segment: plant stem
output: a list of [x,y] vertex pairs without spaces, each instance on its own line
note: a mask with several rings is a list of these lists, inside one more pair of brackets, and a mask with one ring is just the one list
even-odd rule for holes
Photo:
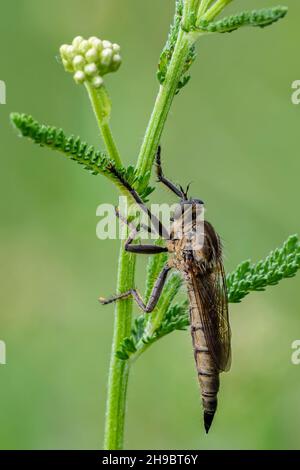
[[91,85],[87,82],[86,86],[89,96],[96,118],[97,122],[105,144],[109,155],[111,159],[115,161],[118,166],[121,166],[122,164],[119,152],[115,143],[111,130],[109,126],[109,122],[111,110],[111,104],[108,95],[104,86],[98,89],[96,89]]
[[182,30],[180,30],[170,64],[169,65],[164,84],[160,88],[148,126],[145,135],[140,151],[136,168],[138,176],[143,176],[149,173],[148,179],[150,179],[150,174],[155,155],[168,114],[173,100],[176,93],[179,80],[190,48],[192,44],[190,36]]
[[[130,364],[117,358],[116,353],[121,342],[130,334],[132,322],[132,299],[116,302],[114,326],[114,333],[111,356],[109,374],[107,396],[105,429],[104,446],[104,450],[119,450],[123,448],[124,431],[126,404],[127,389]],[[86,84],[87,91],[96,117],[97,122],[110,157],[115,161],[117,165],[121,166],[121,159],[109,126],[109,121],[111,110],[110,100],[104,87],[97,89],[93,88],[90,84]],[[119,258],[117,290],[120,293],[131,289],[134,284],[135,270],[135,256],[126,252],[122,243],[120,249]]]
[[[109,374],[105,430],[104,450],[121,450],[123,446],[125,418],[127,389],[129,372],[129,363],[120,359],[116,356],[116,352],[124,338],[130,335],[132,320],[132,300],[124,300],[116,303],[115,316],[114,333]],[[122,244],[120,249],[117,292],[123,292],[129,290],[134,285],[135,265],[135,256],[126,252]]]
[[202,0],[198,11],[197,19],[199,20],[206,11],[209,6],[212,2],[214,0]]
[[210,21],[214,19],[219,13],[221,13],[226,6],[234,0],[218,0],[217,2],[212,5],[212,6],[206,13],[203,17],[204,20]]

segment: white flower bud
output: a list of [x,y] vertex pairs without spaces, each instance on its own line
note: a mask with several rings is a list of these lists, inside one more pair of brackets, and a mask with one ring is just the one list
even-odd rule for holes
[[99,53],[99,51],[101,52],[103,48],[103,45],[101,40],[98,41],[94,43],[94,47],[96,48]]
[[120,67],[121,63],[122,60],[120,55],[119,54],[115,54],[112,59],[112,65],[113,71],[115,71]]
[[89,43],[92,47],[94,42],[96,40],[97,42],[98,38],[94,36],[91,36],[88,40]]
[[66,53],[69,60],[73,59],[73,57],[74,57],[76,53],[73,47],[74,46],[69,45],[68,47],[67,45]]
[[84,70],[86,74],[87,75],[91,76],[96,75],[98,71],[97,67],[95,63],[91,63],[87,65],[86,65],[84,69]]
[[103,84],[104,82],[102,77],[98,76],[96,77],[94,77],[92,81],[92,86],[93,84],[94,88],[100,88]]
[[104,40],[102,42],[103,48],[112,48],[112,43],[110,41]]
[[122,60],[120,55],[119,54],[115,54],[113,57],[113,62],[116,63],[121,63],[121,59]]
[[89,44],[87,40],[83,40],[80,44],[78,50],[80,53],[85,54],[86,52],[89,48]]
[[83,66],[85,65],[85,61],[82,55],[76,55],[73,60],[73,65],[75,70],[82,70]]
[[69,72],[73,73],[74,69],[71,63],[69,63],[71,62],[65,59],[62,59],[62,62],[64,67],[67,72]]
[[60,54],[63,59],[67,59],[68,57],[68,52],[67,54],[68,48],[69,46],[65,44],[61,46],[60,49]]
[[74,38],[72,42],[73,47],[76,49],[78,48],[83,40],[83,37],[82,36],[78,36]]
[[102,50],[102,42],[99,38],[95,37],[91,37],[88,42],[89,42],[89,43],[93,48],[97,49],[101,48]]
[[98,38],[93,36],[88,39],[85,39],[81,36],[76,36],[73,40],[71,45],[67,45],[65,44],[60,47],[60,53],[65,70],[72,73],[76,83],[82,83],[85,81],[89,81],[94,87],[98,88],[103,85],[103,76],[111,72],[115,72],[119,68],[121,63],[120,48],[118,44],[105,40],[103,41]]
[[87,51],[85,55],[87,61],[91,63],[91,62],[95,62],[98,58],[98,53],[96,49],[92,47],[92,48]]
[[77,84],[81,84],[84,83],[85,79],[86,79],[85,75],[83,71],[77,71],[74,75],[74,79]]
[[121,48],[120,47],[118,44],[114,43],[112,46],[112,48],[115,53],[119,53]]
[[112,56],[113,54],[112,49],[104,48],[101,54],[101,64],[105,66],[109,66],[111,62]]

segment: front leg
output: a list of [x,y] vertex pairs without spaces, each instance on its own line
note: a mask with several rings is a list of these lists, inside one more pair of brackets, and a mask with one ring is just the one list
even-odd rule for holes
[[108,299],[101,298],[100,296],[99,301],[103,306],[109,304],[119,300],[126,299],[132,296],[135,300],[139,307],[146,313],[150,313],[153,311],[157,304],[161,294],[167,278],[167,276],[171,268],[168,264],[162,270],[157,279],[153,288],[148,302],[145,304],[139,293],[138,293],[136,289],[132,289],[126,292],[112,297]]
[[137,244],[133,245],[131,244],[133,240],[132,237],[129,237],[125,244],[125,251],[132,253],[139,254],[143,254],[152,255],[159,254],[164,252],[168,252],[168,250],[166,247],[162,247],[157,245]]
[[158,149],[156,155],[155,161],[156,165],[156,172],[158,180],[158,182],[160,182],[163,184],[170,190],[174,193],[182,200],[182,199],[186,199],[186,196],[181,187],[180,190],[175,184],[165,177],[162,169],[161,160],[161,147],[159,144]]
[[132,253],[139,254],[145,254],[150,255],[159,254],[164,252],[168,252],[168,248],[155,245],[145,245],[141,244],[131,245],[141,228],[146,229],[151,234],[151,228],[141,225],[140,227],[136,227],[121,215],[117,207],[116,210],[116,216],[124,223],[129,227],[131,233],[125,243],[125,250]]

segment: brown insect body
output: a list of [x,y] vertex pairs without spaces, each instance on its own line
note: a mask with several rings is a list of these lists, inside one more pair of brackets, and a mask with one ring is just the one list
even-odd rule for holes
[[230,342],[231,336],[228,315],[228,306],[225,277],[222,259],[222,249],[219,237],[210,223],[203,219],[204,202],[196,199],[188,199],[187,192],[182,187],[178,187],[164,176],[161,165],[161,150],[159,146],[156,157],[156,165],[158,181],[162,183],[181,200],[174,212],[170,231],[166,229],[159,219],[150,212],[134,189],[116,169],[114,174],[122,186],[129,190],[133,198],[139,206],[151,219],[151,226],[142,226],[150,233],[155,232],[166,240],[168,246],[161,246],[150,244],[132,243],[141,228],[134,226],[116,210],[116,215],[131,228],[129,237],[125,243],[125,250],[132,253],[139,254],[153,255],[169,252],[171,256],[168,262],[163,268],[157,278],[147,302],[144,302],[137,290],[133,288],[108,299],[100,298],[100,302],[105,305],[120,300],[133,297],[142,311],[148,314],[154,310],[158,302],[169,272],[172,267],[183,273],[186,281],[190,304],[190,321],[196,366],[201,389],[204,412],[204,425],[207,433],[211,425],[217,406],[217,396],[219,388],[219,373],[228,370],[230,366]]
[[[219,237],[210,223],[205,221],[203,225],[203,245],[201,249],[192,250],[198,221],[194,220],[192,226],[186,230],[189,234],[188,238],[184,236],[180,239],[172,240],[172,235],[167,248],[173,255],[169,262],[170,266],[182,272],[186,280],[190,306],[190,324],[196,367],[201,391],[204,414],[204,425],[207,433],[211,425],[217,406],[217,396],[219,389],[219,373],[230,368],[230,331],[228,319],[227,298],[222,260],[222,250]],[[182,221],[180,217],[174,221],[171,234],[175,234]]]

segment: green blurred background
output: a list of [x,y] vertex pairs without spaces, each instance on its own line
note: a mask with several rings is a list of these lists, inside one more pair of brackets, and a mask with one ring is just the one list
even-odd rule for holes
[[[106,80],[113,102],[112,127],[126,163],[134,163],[158,87],[155,76],[158,58],[165,41],[174,6],[174,0],[53,0],[47,3],[36,0],[1,0],[0,60],[0,78],[7,84],[7,105],[0,105],[1,173],[1,301],[0,338],[7,344],[7,365],[0,368],[0,449],[86,449],[102,447],[106,384],[113,327],[113,307],[100,308],[96,297],[114,292],[119,241],[98,241],[95,234],[97,205],[103,202],[117,203],[117,194],[104,178],[91,176],[78,166],[56,154],[18,138],[8,121],[10,111],[28,112],[40,121],[59,126],[98,145],[97,128],[83,87],[76,86],[57,61],[58,47],[79,34],[85,36],[96,35],[122,44],[123,64],[119,72]],[[299,53],[300,3],[293,0],[284,0],[291,10],[285,20],[265,30],[245,29],[236,33],[203,38],[198,44],[198,58],[192,70],[192,81],[175,100],[162,140],[166,173],[184,185],[192,180],[192,193],[206,201],[208,219],[214,223],[224,240],[227,271],[246,258],[258,260],[299,229],[299,142],[300,108],[291,104],[291,82],[300,78]],[[230,373],[222,375],[219,409],[211,431],[207,437],[202,428],[202,414],[189,333],[174,333],[154,346],[135,365],[130,378],[126,438],[126,448],[173,449],[300,449],[300,366],[291,365],[291,342],[300,338],[299,299],[299,276],[265,292],[250,295],[241,305],[231,306],[233,361]],[[236,0],[228,11],[272,5],[272,0]],[[154,201],[172,201],[172,197],[159,188],[154,195]],[[139,263],[138,286],[143,286],[146,262],[143,258]]]

